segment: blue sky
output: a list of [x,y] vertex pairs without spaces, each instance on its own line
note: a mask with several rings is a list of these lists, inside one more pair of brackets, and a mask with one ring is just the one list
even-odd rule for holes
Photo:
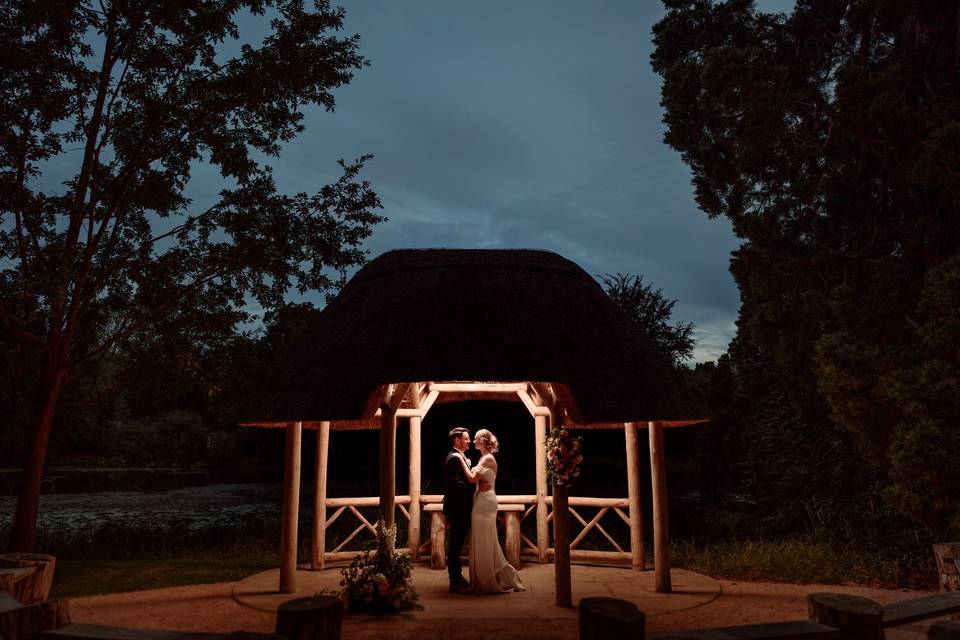
[[[273,163],[281,189],[312,192],[336,175],[335,159],[375,153],[365,173],[381,196],[389,221],[377,227],[366,245],[372,257],[390,249],[421,247],[496,248],[531,247],[556,251],[581,265],[588,273],[639,273],[677,302],[672,320],[695,323],[696,361],[716,359],[732,337],[740,298],[728,269],[730,254],[739,244],[725,219],[710,220],[695,207],[688,167],[662,141],[660,79],[650,70],[651,28],[664,12],[661,4],[652,0],[580,2],[480,2],[358,0],[339,3],[346,9],[346,32],[362,34],[361,51],[372,63],[337,93],[336,113],[310,112],[306,132]],[[769,0],[758,4],[764,10],[786,10],[793,2]]]
[[[739,244],[725,219],[710,220],[695,207],[688,167],[662,141],[660,78],[650,70],[651,29],[665,11],[656,0],[551,0],[456,2],[445,0],[345,0],[345,34],[360,33],[362,54],[371,61],[349,85],[336,91],[337,107],[332,114],[317,108],[306,110],[305,132],[269,161],[281,191],[313,193],[340,175],[336,160],[375,154],[363,173],[381,197],[389,221],[377,226],[365,245],[371,258],[395,248],[536,248],[554,251],[574,261],[591,274],[622,273],[642,275],[676,303],[672,320],[695,323],[695,361],[713,360],[723,353],[734,332],[740,298],[728,269],[730,254]],[[211,204],[225,184],[215,168],[197,165],[187,191],[197,209]],[[76,169],[76,151],[50,161],[40,182],[57,186]],[[266,18],[240,20],[242,41],[258,42],[266,31]],[[770,11],[790,10],[793,0],[761,0],[758,8]],[[239,46],[234,41],[224,48],[228,55]],[[322,295],[305,296],[322,306]]]

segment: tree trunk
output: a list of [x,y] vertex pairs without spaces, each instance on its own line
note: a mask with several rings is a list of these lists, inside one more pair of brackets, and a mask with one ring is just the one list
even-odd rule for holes
[[42,396],[42,402],[32,439],[30,455],[23,471],[22,484],[17,503],[8,550],[12,552],[33,552],[36,542],[36,528],[41,490],[48,442],[57,406],[66,378],[66,368],[55,369],[52,375],[46,376]]

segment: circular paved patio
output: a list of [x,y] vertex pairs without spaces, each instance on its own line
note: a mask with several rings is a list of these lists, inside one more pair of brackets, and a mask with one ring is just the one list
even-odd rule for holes
[[[425,609],[402,614],[411,620],[450,619],[454,620],[527,618],[548,620],[577,619],[578,608],[562,608],[554,605],[554,569],[552,564],[524,564],[520,574],[528,591],[498,595],[462,595],[449,593],[446,570],[432,570],[424,565],[416,565],[413,574],[413,581]],[[673,592],[669,594],[656,593],[654,586],[654,572],[601,566],[573,565],[571,569],[572,594],[574,606],[582,598],[599,596],[619,598],[633,602],[649,617],[704,605],[718,597],[722,590],[718,581],[705,575],[681,569],[673,569],[671,573]],[[297,573],[298,591],[292,594],[278,594],[279,569],[261,572],[236,583],[233,588],[233,599],[246,606],[265,611],[275,612],[281,603],[295,598],[310,596],[324,590],[339,590],[340,566],[312,572],[304,566]]]

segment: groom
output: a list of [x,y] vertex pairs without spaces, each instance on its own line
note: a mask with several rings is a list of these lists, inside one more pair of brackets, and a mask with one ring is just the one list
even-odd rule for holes
[[472,506],[475,489],[466,477],[460,458],[467,450],[471,442],[469,431],[462,427],[456,427],[448,433],[452,448],[447,455],[444,464],[444,487],[443,510],[446,517],[450,532],[447,556],[447,565],[450,584],[449,591],[455,593],[471,593],[471,587],[462,574],[461,554],[470,524]]

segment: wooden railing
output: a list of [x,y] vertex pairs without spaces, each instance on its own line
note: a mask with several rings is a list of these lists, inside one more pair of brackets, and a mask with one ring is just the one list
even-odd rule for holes
[[[628,542],[622,546],[603,525],[604,518],[618,518],[630,528],[629,501],[625,498],[569,497],[569,510],[572,516],[581,526],[570,543],[572,561],[630,563],[634,554]],[[325,521],[325,532],[342,516],[352,516],[358,525],[331,550],[324,553],[324,562],[351,559],[358,551],[344,551],[345,547],[365,531],[370,534],[368,542],[376,536],[375,523],[361,513],[360,508],[378,507],[380,498],[375,497],[355,497],[327,498],[325,502],[328,512],[333,508],[333,512]],[[529,560],[537,561],[540,557],[538,542],[522,534],[523,521],[536,518],[537,495],[497,495],[498,503],[503,504],[519,504],[525,507],[520,519],[521,527],[520,542],[521,556]],[[599,532],[608,545],[608,549],[592,550],[578,548],[592,531]],[[401,516],[409,523],[411,499],[409,495],[397,495],[394,502]],[[417,546],[417,558],[430,558],[430,541],[428,537]],[[443,495],[430,494],[420,496],[420,505],[437,504],[442,503]],[[546,540],[542,542],[546,553],[545,561],[555,556],[555,551]],[[548,521],[552,520],[552,497],[547,496]],[[595,514],[587,514],[586,509],[597,508]],[[398,528],[402,525],[398,518]]]

